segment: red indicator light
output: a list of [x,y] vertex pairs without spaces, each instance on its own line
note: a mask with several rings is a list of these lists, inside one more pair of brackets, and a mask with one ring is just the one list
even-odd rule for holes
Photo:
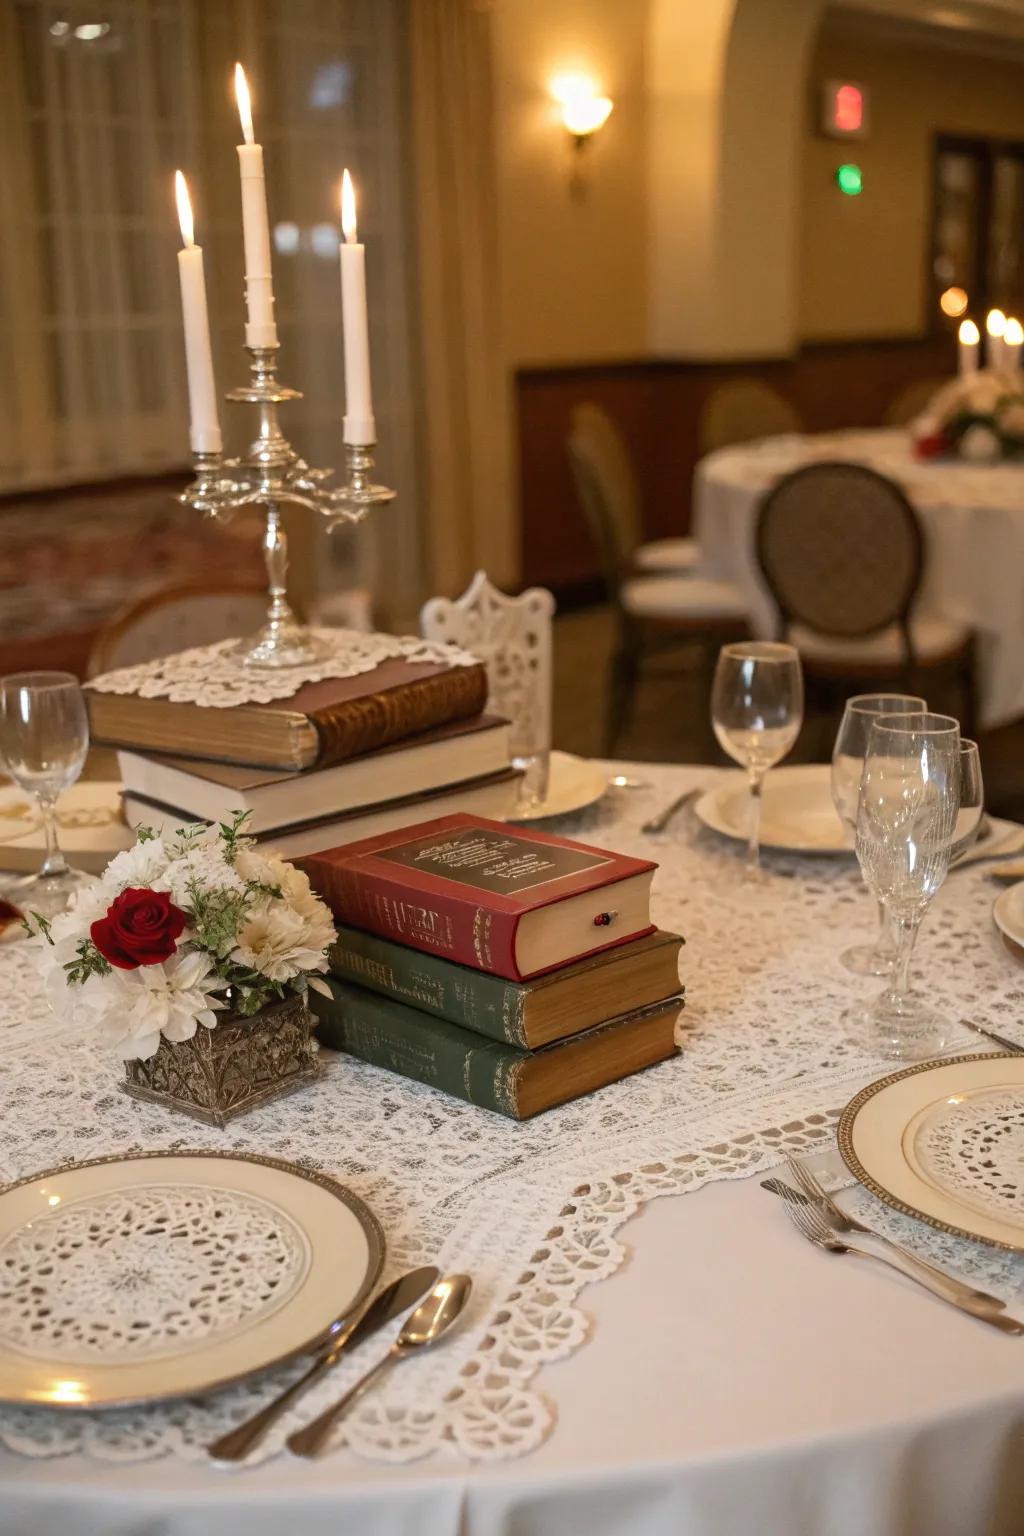
[[845,133],[856,133],[861,129],[863,122],[863,98],[861,90],[854,84],[843,84],[835,92],[833,118],[835,129]]

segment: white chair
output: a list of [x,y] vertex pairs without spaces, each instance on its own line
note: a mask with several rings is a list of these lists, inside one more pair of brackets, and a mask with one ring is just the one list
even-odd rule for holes
[[697,540],[689,537],[674,537],[642,542],[642,521],[639,490],[628,448],[618,428],[605,410],[591,401],[575,406],[571,418],[571,440],[574,453],[587,464],[590,475],[600,483],[609,508],[617,523],[624,548],[628,551],[630,564],[638,573],[681,574],[694,571],[700,563]]
[[87,670],[89,677],[167,656],[183,650],[249,634],[258,630],[266,620],[267,595],[265,586],[212,583],[175,585],[152,592],[131,603],[114,616],[97,637],[90,654]]
[[[696,650],[710,690],[711,667],[718,644],[747,633],[747,605],[741,590],[733,584],[693,575],[637,573],[628,527],[616,512],[614,492],[604,468],[595,460],[587,434],[578,437],[574,429],[568,440],[569,458],[577,492],[600,554],[608,591],[616,609],[619,633],[612,661],[605,739],[605,755],[612,756],[634,704],[642,673],[655,656],[684,647]],[[660,668],[661,673],[678,671],[678,656]]]
[[425,604],[421,613],[421,632],[427,640],[455,642],[478,656],[486,664],[489,686],[489,707],[512,722],[511,747],[514,762],[526,770],[525,790],[528,798],[542,801],[546,794],[551,741],[552,685],[552,618],[556,607],[552,593],[544,588],[530,588],[514,598],[497,589],[482,570],[476,573],[465,593],[457,599],[434,597]]

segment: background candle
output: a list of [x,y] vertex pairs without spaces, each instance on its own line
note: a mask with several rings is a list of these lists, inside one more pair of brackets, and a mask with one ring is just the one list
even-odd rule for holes
[[999,370],[1004,366],[1003,347],[1003,340],[1006,324],[1005,314],[999,308],[993,308],[988,312],[985,323],[987,335],[986,346],[986,366],[993,370]]
[[245,143],[237,147],[241,181],[247,320],[245,331],[246,344],[251,347],[277,347],[278,341],[273,311],[274,305],[269,230],[262,146],[255,143],[248,86],[241,64],[235,63],[235,89]]
[[179,220],[184,248],[178,253],[190,412],[190,442],[193,453],[219,453],[222,449],[209,327],[202,248],[195,244],[192,212],[186,180],[179,169],[174,175]]
[[1004,366],[1008,371],[1017,372],[1021,370],[1021,349],[1024,342],[1024,328],[1017,319],[1010,317],[1007,322],[1002,341],[1004,361]]
[[344,441],[353,445],[373,444],[376,439],[372,402],[365,281],[365,247],[358,242],[354,190],[347,168],[342,177],[341,204],[343,236],[340,252],[343,317],[346,404],[344,423]]
[[980,332],[974,320],[967,319],[961,322],[958,332],[958,360],[960,377],[964,377],[977,373],[979,366],[980,342]]

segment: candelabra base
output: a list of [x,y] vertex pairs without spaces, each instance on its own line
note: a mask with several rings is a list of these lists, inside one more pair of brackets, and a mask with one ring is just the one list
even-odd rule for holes
[[260,631],[239,641],[235,654],[244,667],[278,669],[306,665],[327,655],[326,649],[309,630],[304,629],[290,612],[286,618],[270,621]]

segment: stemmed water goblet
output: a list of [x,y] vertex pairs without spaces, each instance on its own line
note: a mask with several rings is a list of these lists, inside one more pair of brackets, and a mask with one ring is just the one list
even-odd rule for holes
[[77,678],[66,672],[29,672],[0,677],[0,764],[19,787],[34,797],[40,810],[46,849],[39,872],[7,888],[24,911],[50,918],[63,910],[73,892],[90,877],[69,867],[59,847],[56,810],[58,796],[79,778],[88,748],[88,721],[84,698]]
[[984,790],[979,748],[974,741],[961,737],[960,744],[960,780],[959,805],[951,854],[951,864],[955,863],[977,840],[984,814]]
[[719,655],[712,690],[711,713],[715,736],[722,748],[747,771],[750,793],[749,826],[746,865],[749,876],[759,871],[760,813],[763,782],[767,771],[786,756],[797,739],[803,719],[803,679],[799,653],[793,645],[773,642],[738,642],[725,645]]
[[956,836],[960,797],[960,741],[958,721],[948,716],[924,712],[880,717],[872,723],[865,755],[857,818],[856,853],[869,891],[883,904],[896,932],[897,950],[885,990],[870,1007],[852,1009],[845,1018],[848,1026],[874,1053],[900,1060],[924,1060],[941,1050],[947,1039],[947,1024],[926,999],[910,988],[910,966],[918,930],[928,905],[946,877]]
[[[869,733],[872,723],[881,716],[923,712],[927,710],[926,701],[921,697],[898,693],[859,694],[847,700],[833,750],[831,770],[831,790],[834,807],[850,838],[850,846],[854,846],[861,781]],[[875,943],[851,946],[838,957],[845,968],[857,975],[884,976],[890,972],[896,949],[895,937],[888,924],[884,904],[878,902],[878,931]]]

